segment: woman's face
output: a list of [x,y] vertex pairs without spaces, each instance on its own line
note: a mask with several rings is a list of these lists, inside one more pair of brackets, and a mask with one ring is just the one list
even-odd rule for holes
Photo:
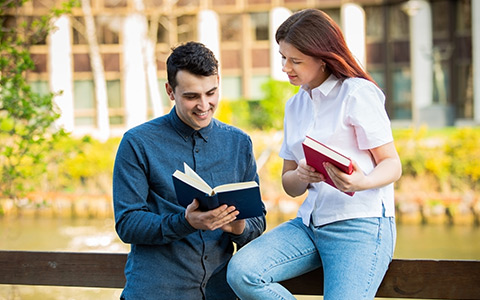
[[290,83],[295,86],[306,85],[310,89],[316,88],[327,79],[329,74],[325,70],[325,63],[320,59],[306,55],[301,52],[291,44],[282,40],[279,43],[279,51],[282,57],[282,69],[288,76]]

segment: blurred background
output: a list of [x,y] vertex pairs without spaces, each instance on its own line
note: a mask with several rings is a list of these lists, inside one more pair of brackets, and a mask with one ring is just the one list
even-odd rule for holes
[[[0,250],[128,252],[129,248],[118,239],[114,230],[111,190],[114,157],[122,134],[131,127],[166,113],[173,107],[163,90],[166,79],[165,61],[174,45],[191,40],[201,41],[214,51],[220,62],[221,101],[215,117],[241,128],[252,136],[260,178],[262,195],[267,207],[268,230],[294,216],[304,197],[292,198],[283,193],[280,181],[282,161],[277,155],[282,142],[283,110],[285,102],[298,90],[286,81],[274,37],[275,29],[292,13],[303,8],[318,8],[324,10],[341,26],[352,52],[385,92],[387,111],[391,119],[396,145],[402,159],[403,177],[395,184],[398,232],[395,258],[480,259],[480,78],[480,2],[473,0],[357,0],[100,0],[64,1],[48,0],[0,1]],[[119,299],[120,290],[17,286],[0,286],[0,299]]]

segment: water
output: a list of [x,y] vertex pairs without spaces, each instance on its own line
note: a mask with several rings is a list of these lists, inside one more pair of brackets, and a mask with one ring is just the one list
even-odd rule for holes
[[[104,252],[115,252],[124,253],[128,252],[129,247],[121,242],[115,234],[113,219],[57,219],[26,217],[20,218],[6,218],[0,218],[0,249],[5,250],[67,251]],[[480,260],[480,228],[467,225],[462,226],[430,225],[399,225],[395,258],[456,259],[469,259]],[[0,285],[0,300],[35,299],[69,300],[112,299],[119,299],[120,289],[108,289],[65,287],[17,286]],[[298,297],[302,300],[322,299],[322,297]]]

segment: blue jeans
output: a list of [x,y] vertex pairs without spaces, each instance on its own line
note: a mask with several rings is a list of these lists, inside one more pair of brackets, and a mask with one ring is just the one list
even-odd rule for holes
[[382,218],[363,218],[340,221],[317,227],[311,224],[309,228],[303,224],[300,218],[293,219],[267,232],[240,249],[232,258],[228,266],[227,281],[240,299],[244,300],[255,299],[295,299],[293,295],[278,282],[295,277],[317,268],[323,267],[324,275],[324,300],[350,300],[373,299],[392,259],[396,237],[395,218],[384,217]]

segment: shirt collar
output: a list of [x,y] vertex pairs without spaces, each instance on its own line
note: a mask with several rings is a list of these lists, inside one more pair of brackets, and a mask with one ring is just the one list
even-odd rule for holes
[[169,118],[172,125],[180,136],[185,140],[188,140],[194,133],[198,133],[199,136],[206,141],[208,141],[208,137],[213,127],[213,124],[214,120],[213,118],[209,125],[197,131],[188,125],[183,122],[178,116],[175,109],[175,105],[171,110],[169,114]]
[[[321,93],[325,96],[329,94],[332,91],[339,81],[339,80],[334,74],[330,74],[330,76],[319,86],[313,89],[312,91],[315,90],[319,91]],[[308,92],[310,92],[310,90],[307,86],[303,85],[302,86],[301,88]]]

